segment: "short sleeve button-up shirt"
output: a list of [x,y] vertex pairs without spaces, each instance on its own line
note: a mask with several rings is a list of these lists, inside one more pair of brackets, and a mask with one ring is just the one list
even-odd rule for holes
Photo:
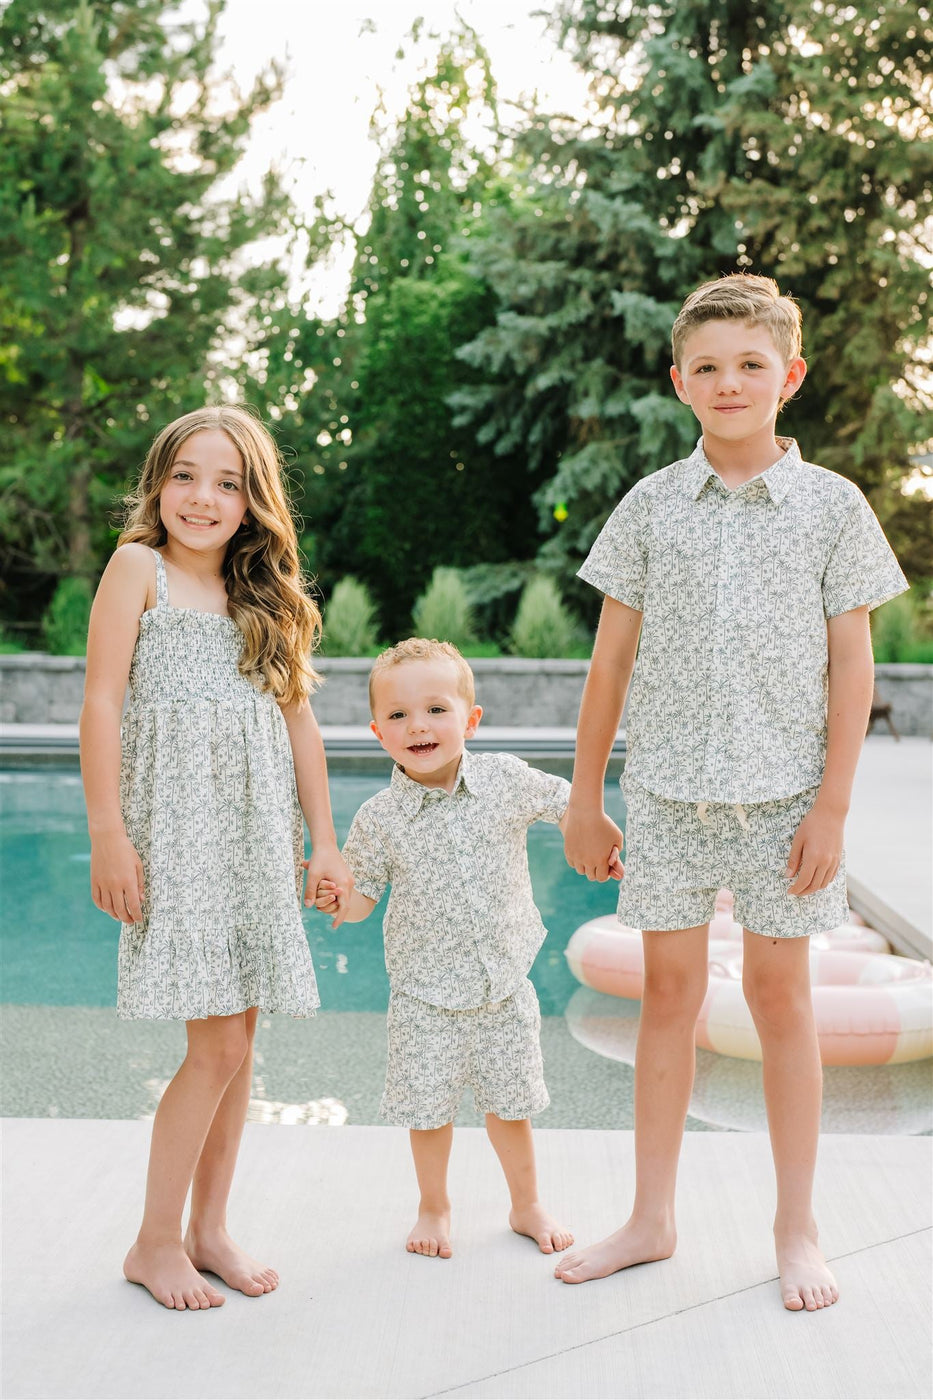
[[547,933],[533,898],[527,856],[527,828],[537,820],[558,823],[567,806],[570,785],[565,779],[534,769],[511,754],[464,754],[453,793],[414,782],[396,765],[389,786],[364,803],[355,816],[343,852],[361,894],[378,901],[387,885],[392,887],[384,922],[385,962],[392,988],[441,1007],[467,1010],[511,996],[526,975]]
[[845,478],[802,460],[796,442],[784,439],[784,455],[767,470],[734,490],[728,489],[707,460],[701,439],[692,455],[638,482],[610,516],[578,574],[605,594],[643,613],[642,631],[629,702],[627,775],[657,795],[680,801],[743,803],[780,799],[820,784],[824,767],[828,684],[827,619],[867,604],[872,609],[908,587],[874,513],[857,487]]

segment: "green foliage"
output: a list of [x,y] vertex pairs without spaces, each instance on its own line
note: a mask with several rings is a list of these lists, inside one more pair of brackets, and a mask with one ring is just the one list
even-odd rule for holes
[[871,614],[874,660],[879,663],[896,662],[933,662],[933,637],[929,633],[929,628],[923,626],[920,597],[914,589],[891,600]]
[[442,566],[435,568],[428,587],[415,603],[413,610],[413,628],[416,635],[450,642],[461,649],[471,644],[474,639],[474,626],[472,612],[463,580],[456,569]]
[[378,634],[375,622],[375,607],[366,585],[347,575],[336,584],[324,611],[323,648],[326,655],[359,657],[371,654],[378,648]]
[[9,0],[0,19],[0,410],[5,442],[0,474],[0,549],[8,563],[10,584],[3,606],[12,619],[41,614],[58,575],[94,578],[110,548],[109,527],[116,502],[138,467],[155,432],[170,419],[218,395],[231,358],[247,350],[252,325],[281,294],[282,274],[266,262],[248,268],[238,254],[248,243],[286,230],[289,205],[272,173],[259,196],[220,197],[214,186],[238,161],[253,117],[268,106],[281,89],[277,70],[262,74],[246,97],[231,96],[213,69],[220,1],[211,0],[204,23],[187,22],[176,0]]
[[933,188],[929,8],[901,5],[811,6],[808,0],[758,0],[752,5],[710,0],[565,0],[555,11],[564,42],[591,78],[597,121],[537,115],[519,145],[532,172],[523,198],[490,216],[488,237],[472,245],[471,269],[498,297],[497,318],[460,352],[477,378],[454,394],[455,423],[505,455],[521,451],[547,482],[537,493],[540,528],[550,536],[538,557],[549,568],[571,574],[615,501],[641,477],[690,450],[698,432],[694,419],[669,390],[667,334],[683,295],[703,280],[742,268],[773,276],[802,303],[810,375],[782,420],[783,431],[799,436],[806,457],[852,477],[867,490],[904,472],[913,446],[931,436],[930,394],[922,368],[930,292],[924,227]]
[[0,654],[16,654],[21,653],[24,649],[22,645],[17,641],[2,627],[0,627]]
[[88,625],[93,597],[92,590],[86,578],[65,577],[57,586],[42,621],[42,632],[45,645],[49,652],[56,655],[84,655],[86,650]]
[[522,594],[511,635],[511,649],[516,655],[533,658],[557,658],[569,656],[579,649],[579,631],[577,625],[563,603],[557,586],[552,578],[539,574],[530,580]]

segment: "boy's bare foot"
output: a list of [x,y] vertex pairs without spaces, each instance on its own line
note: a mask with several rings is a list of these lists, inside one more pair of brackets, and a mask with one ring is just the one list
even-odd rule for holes
[[510,1212],[509,1221],[512,1230],[521,1235],[527,1236],[536,1242],[541,1252],[547,1254],[568,1248],[574,1241],[573,1234],[561,1226],[549,1215],[538,1202],[519,1209],[514,1207]]
[[226,1298],[200,1275],[180,1242],[155,1246],[141,1245],[138,1240],[131,1248],[124,1262],[123,1271],[128,1281],[144,1286],[157,1302],[170,1309],[181,1310],[201,1310],[223,1305]]
[[279,1277],[275,1270],[261,1265],[249,1256],[232,1240],[224,1227],[195,1232],[188,1228],[183,1245],[195,1268],[216,1274],[229,1286],[249,1296],[259,1296],[277,1289]]
[[450,1212],[432,1212],[422,1210],[406,1241],[406,1248],[408,1252],[431,1257],[449,1258],[453,1255],[450,1243]]
[[786,1309],[793,1311],[807,1310],[814,1311],[830,1306],[838,1300],[839,1294],[835,1279],[828,1267],[818,1245],[815,1229],[812,1234],[801,1234],[776,1238],[777,1261],[783,1301]]
[[574,1284],[605,1277],[613,1273],[638,1264],[663,1260],[672,1256],[676,1245],[676,1233],[673,1227],[650,1227],[631,1221],[602,1241],[566,1257],[555,1267],[555,1276],[563,1282]]

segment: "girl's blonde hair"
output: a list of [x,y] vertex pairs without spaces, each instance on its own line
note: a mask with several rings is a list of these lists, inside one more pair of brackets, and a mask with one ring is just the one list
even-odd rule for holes
[[245,637],[238,668],[286,705],[302,701],[320,680],[309,659],[321,632],[321,614],[305,590],[299,561],[296,532],[282,477],[282,464],[276,445],[266,428],[250,411],[238,405],[200,408],[177,419],[159,432],[147,455],[136,490],[126,498],[127,517],[117,545],[136,541],[154,548],[166,544],[167,536],[160,514],[160,497],[177,453],[188,438],[201,431],[220,430],[227,435],[242,457],[247,517],[228,544],[223,567],[230,612]]

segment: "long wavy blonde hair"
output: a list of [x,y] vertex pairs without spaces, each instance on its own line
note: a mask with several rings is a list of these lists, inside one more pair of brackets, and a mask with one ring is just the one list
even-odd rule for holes
[[184,442],[195,433],[207,430],[222,430],[237,448],[243,463],[247,518],[228,543],[223,569],[230,611],[245,638],[238,668],[286,705],[302,701],[321,680],[309,661],[321,631],[321,613],[306,591],[299,561],[296,531],[283,481],[281,458],[270,433],[250,411],[240,405],[202,408],[178,418],[160,432],[150,448],[135,491],[126,498],[127,517],[117,545],[136,541],[155,548],[165,544],[168,537],[160,516],[160,497],[175,459]]

